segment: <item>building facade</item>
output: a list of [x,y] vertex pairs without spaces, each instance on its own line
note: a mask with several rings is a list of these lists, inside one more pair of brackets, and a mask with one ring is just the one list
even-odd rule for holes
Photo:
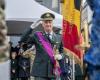
[[43,5],[48,8],[58,13],[60,13],[60,1],[62,0],[34,0],[40,3],[42,5]]

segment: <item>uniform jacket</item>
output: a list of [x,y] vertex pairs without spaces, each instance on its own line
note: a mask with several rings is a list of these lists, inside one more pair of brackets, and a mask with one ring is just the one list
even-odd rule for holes
[[[50,56],[49,58],[48,53],[47,55],[44,49],[45,48],[40,48],[39,45],[42,46],[40,43],[39,39],[38,38],[35,33],[37,32],[32,33],[34,32],[32,32],[33,30],[32,29],[28,29],[27,32],[25,32],[21,39],[21,42],[24,42],[30,44],[35,45],[36,49],[36,55],[34,61],[34,63],[32,69],[32,73],[31,71],[32,76],[47,77],[54,77],[53,70],[54,66],[50,59]],[[63,53],[63,47],[61,39],[61,36],[57,34],[53,33],[52,40],[50,40],[48,38],[45,32],[42,32],[43,36],[48,40],[49,40],[50,43],[51,43],[52,47],[56,44],[57,48],[58,48],[60,53]]]
[[19,68],[19,72],[18,76],[21,77],[30,77],[30,59],[29,58],[25,58],[21,56],[20,55],[18,64]]
[[[18,73],[18,67],[17,69],[18,62],[17,64],[17,59],[11,59],[11,78],[16,78]],[[13,73],[13,70],[15,70],[15,73]]]

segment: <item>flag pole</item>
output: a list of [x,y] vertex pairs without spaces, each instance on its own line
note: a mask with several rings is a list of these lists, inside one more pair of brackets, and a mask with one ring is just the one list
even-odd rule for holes
[[89,41],[88,32],[88,25],[86,21],[85,20],[84,24],[85,36],[85,45],[87,46]]
[[73,70],[72,75],[72,79],[75,80],[75,65],[74,56],[73,54],[72,65],[72,70],[73,68],[72,72]]

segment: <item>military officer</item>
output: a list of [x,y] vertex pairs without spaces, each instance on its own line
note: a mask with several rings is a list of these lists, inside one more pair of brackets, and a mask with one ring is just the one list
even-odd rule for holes
[[[57,67],[56,64],[56,60],[60,59],[62,58],[63,48],[62,42],[61,40],[61,36],[57,34],[56,35],[53,31],[53,20],[55,19],[55,15],[49,12],[47,12],[41,15],[41,19],[32,24],[30,28],[24,33],[21,39],[21,42],[25,42],[29,44],[33,44],[32,45],[34,44],[36,49],[36,55],[34,61],[33,67],[32,68],[31,75],[35,77],[35,80],[57,80],[55,79],[56,77],[56,73],[55,71],[58,71],[57,74],[60,74],[60,72]],[[34,28],[36,28],[40,22],[41,22],[41,23],[43,30],[44,31],[35,31]],[[58,49],[58,53],[60,53],[55,55],[54,51],[53,47],[54,49],[54,45],[56,45],[56,48]],[[56,70],[55,69],[56,67]]]
[[22,50],[20,53],[20,55],[18,59],[18,65],[19,67],[18,76],[20,80],[29,80],[30,78],[30,57],[24,56],[23,57],[24,51],[26,51],[28,47],[27,48],[27,44],[22,44],[21,48]]

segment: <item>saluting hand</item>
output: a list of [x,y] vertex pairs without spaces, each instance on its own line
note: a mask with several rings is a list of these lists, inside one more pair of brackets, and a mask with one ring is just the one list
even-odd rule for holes
[[41,22],[42,19],[38,19],[40,20],[35,21],[30,27],[33,29],[37,27]]

